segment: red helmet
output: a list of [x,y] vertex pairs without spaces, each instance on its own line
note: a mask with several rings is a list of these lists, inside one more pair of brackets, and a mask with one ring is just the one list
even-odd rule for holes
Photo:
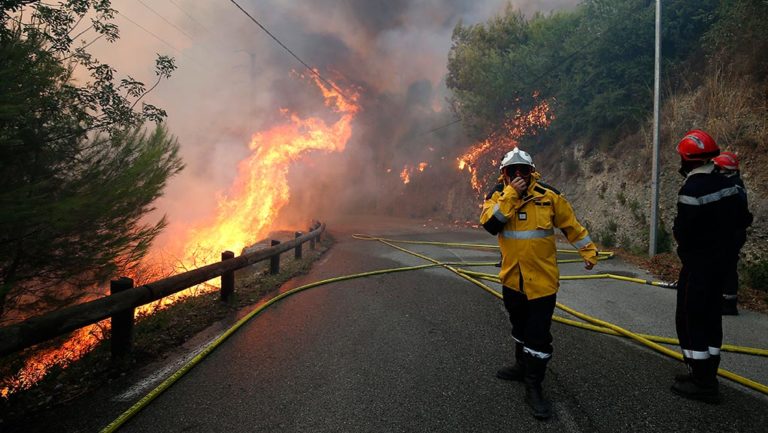
[[720,154],[720,150],[712,137],[705,132],[700,130],[690,130],[680,141],[677,146],[677,151],[684,161],[707,161]]
[[722,169],[731,170],[739,170],[739,160],[736,154],[732,152],[725,151],[718,156],[713,159],[714,164],[718,167]]

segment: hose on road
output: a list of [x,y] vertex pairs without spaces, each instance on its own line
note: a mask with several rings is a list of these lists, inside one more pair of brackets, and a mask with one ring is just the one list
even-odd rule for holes
[[[456,247],[498,249],[498,246],[480,244],[448,243],[425,241],[396,240],[356,234],[355,239],[381,242],[401,251],[432,262],[429,264],[372,271],[331,278],[304,285],[285,292],[270,299],[247,314],[169,377],[126,410],[112,422],[101,430],[101,433],[113,433],[187,373],[247,322],[270,306],[283,299],[299,292],[326,284],[377,275],[438,267],[442,267],[469,281],[498,298],[502,297],[500,293],[478,280],[482,279],[499,282],[498,276],[460,269],[455,266],[488,266],[494,263],[476,262],[442,262],[396,245],[398,243],[445,246]],[[556,307],[590,323],[584,323],[553,315],[553,320],[569,325],[613,335],[628,337],[671,357],[682,360],[682,355],[656,343],[679,344],[676,339],[634,333],[612,324],[578,312],[558,302]],[[657,286],[668,287],[669,283],[657,282],[609,274],[600,274],[585,276],[564,276],[560,279],[579,279],[608,278]],[[723,369],[719,369],[718,374],[768,395],[768,386],[754,381]],[[768,350],[727,345],[723,345],[722,350],[761,356],[768,356]],[[613,258],[613,252],[600,252],[599,260]],[[562,253],[574,253],[576,250],[557,250]],[[557,261],[561,263],[571,261]],[[582,260],[571,260],[577,262]]]
[[[682,361],[682,355],[665,347],[661,346],[645,336],[624,329],[616,325],[592,317],[574,310],[558,302],[556,307],[592,324],[599,328],[603,328],[617,334],[633,339],[661,353]],[[499,279],[490,274],[483,274],[475,272],[460,270],[450,266],[444,266],[476,284],[501,300],[502,296],[498,291],[494,290],[471,276],[470,274],[500,283]],[[718,375],[722,376],[768,395],[768,386],[723,369],[718,369]],[[364,240],[376,240],[399,250],[440,265],[438,261],[423,255],[395,245],[401,241],[373,237],[366,235],[353,235],[354,238]],[[596,277],[603,278],[610,275],[610,278],[639,283],[669,287],[669,283],[657,282],[650,282],[646,280],[607,274],[603,276],[583,276],[561,277],[561,279],[588,279]],[[762,349],[724,345],[723,350],[727,346],[731,351],[760,356],[768,356],[768,350]],[[565,321],[554,315],[552,320],[571,325],[574,321]],[[662,339],[663,337],[651,336],[655,339]],[[603,333],[603,329],[593,329]],[[674,339],[665,339],[669,342]],[[676,345],[679,341],[674,340]],[[414,241],[403,241],[409,243]],[[608,257],[613,257],[613,253]]]

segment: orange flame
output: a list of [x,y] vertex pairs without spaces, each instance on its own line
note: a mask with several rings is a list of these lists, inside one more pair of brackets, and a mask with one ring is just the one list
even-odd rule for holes
[[318,118],[301,119],[297,114],[284,112],[290,117],[288,123],[254,134],[249,146],[252,151],[251,156],[239,164],[237,178],[228,195],[220,197],[218,205],[218,214],[212,224],[191,231],[185,249],[184,263],[198,263],[203,253],[203,263],[218,261],[221,252],[227,250],[239,253],[245,247],[260,239],[268,233],[276,216],[288,202],[290,197],[287,175],[291,163],[298,160],[311,151],[342,152],[352,133],[351,124],[360,107],[356,105],[357,93],[348,102],[333,88],[313,77],[315,83],[323,93],[326,105],[340,115],[336,122],[329,124]]
[[410,175],[408,166],[404,167],[404,168],[400,174],[400,177],[403,183],[404,184],[408,184],[410,181]]
[[[344,99],[336,89],[312,77],[323,94],[325,105],[339,115],[338,120],[330,124],[318,118],[303,118],[285,109],[279,110],[289,119],[285,124],[254,134],[250,143],[251,156],[239,163],[237,177],[228,194],[219,198],[217,216],[209,224],[190,230],[177,272],[193,269],[220,260],[220,253],[226,250],[238,253],[246,246],[254,243],[267,234],[275,217],[291,198],[287,177],[290,165],[312,151],[343,152],[352,132],[351,125],[359,109],[356,93],[348,96],[351,100]],[[6,397],[21,389],[27,389],[42,378],[53,365],[65,367],[90,351],[103,337],[103,330],[109,327],[108,321],[99,325],[92,325],[76,331],[71,338],[60,347],[39,352],[25,362],[25,366],[12,377],[1,378],[0,397]],[[150,314],[182,298],[193,296],[218,289],[213,283],[188,289],[154,303],[136,309],[136,316]],[[159,254],[155,253],[149,260],[158,262],[147,266],[160,267]]]
[[0,389],[0,397],[6,398],[11,394],[22,389],[28,389],[44,377],[47,372],[54,366],[66,367],[71,363],[81,358],[95,347],[103,338],[103,328],[99,323],[76,330],[68,340],[59,347],[38,353],[24,361],[24,366],[14,375],[2,378],[3,385]]
[[[465,167],[470,174],[470,183],[474,191],[480,192],[486,187],[485,182],[479,181],[478,169],[483,166],[483,172],[487,173],[489,167],[497,167],[499,158],[512,148],[517,147],[518,139],[524,136],[536,135],[539,131],[548,127],[555,118],[555,114],[551,109],[549,101],[543,99],[527,113],[523,113],[520,108],[516,109],[515,114],[505,121],[500,131],[492,133],[488,138],[472,146],[465,154],[458,158],[458,168],[461,172]],[[536,101],[539,95],[536,91],[532,96]]]
[[417,167],[412,167],[408,164],[405,165],[403,169],[400,173],[400,177],[403,183],[404,184],[408,184],[411,179],[411,174],[416,170],[422,172],[430,165],[426,162],[420,162]]

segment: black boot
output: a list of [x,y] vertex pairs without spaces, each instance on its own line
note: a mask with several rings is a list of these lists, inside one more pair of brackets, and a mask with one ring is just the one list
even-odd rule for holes
[[523,350],[523,344],[519,343],[516,343],[515,348],[515,364],[511,366],[507,366],[503,367],[497,371],[496,375],[499,379],[522,382],[524,377]]
[[716,376],[719,367],[720,355],[701,360],[687,359],[691,373],[686,377],[681,380],[676,379],[671,388],[673,392],[683,397],[690,399],[697,400],[712,404],[720,403],[719,386]]
[[[682,382],[694,380],[691,372],[692,370],[690,364],[692,359],[688,358],[684,358],[684,361],[689,371],[688,373],[675,375],[675,382]],[[714,370],[714,376],[717,377],[721,357],[718,355],[710,355],[710,368]]]
[[526,391],[525,401],[530,406],[533,416],[538,419],[545,420],[550,418],[552,414],[551,402],[544,397],[542,387],[547,365],[549,358],[545,359],[537,358],[525,352],[524,357],[525,372],[524,380]]
[[691,367],[691,363],[692,359],[690,358],[683,357],[683,361],[685,364],[688,371],[687,373],[683,374],[679,374],[675,375],[674,380],[676,382],[683,382],[692,380]]

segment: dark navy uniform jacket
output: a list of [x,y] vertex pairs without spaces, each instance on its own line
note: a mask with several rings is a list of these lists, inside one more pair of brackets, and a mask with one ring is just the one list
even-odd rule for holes
[[733,250],[740,248],[739,239],[743,239],[747,227],[751,225],[753,215],[749,212],[745,188],[736,175],[728,177],[716,171],[713,164],[709,163],[690,172],[687,177],[678,194],[677,213],[673,227],[673,233],[678,245],[678,254],[684,265],[694,265],[714,264],[725,254],[731,254]]

